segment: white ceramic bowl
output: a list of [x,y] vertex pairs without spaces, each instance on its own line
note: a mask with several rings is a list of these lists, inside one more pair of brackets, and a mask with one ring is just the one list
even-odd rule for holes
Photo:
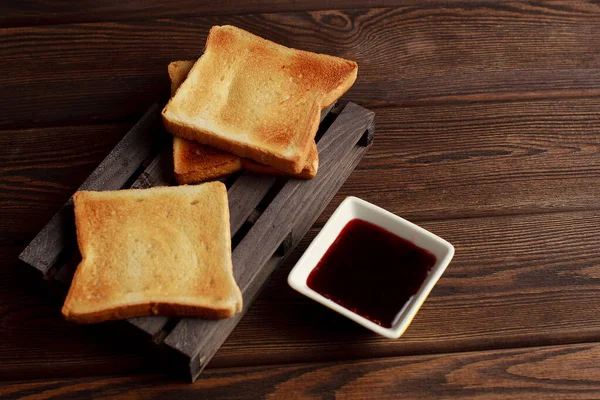
[[[370,203],[355,197],[347,197],[339,206],[319,233],[308,247],[288,276],[288,283],[293,289],[343,315],[371,330],[389,338],[398,338],[403,334],[436,283],[450,262],[454,254],[454,248],[450,243],[426,230],[406,220]],[[385,328],[345,308],[308,287],[307,278],[344,227],[349,221],[356,218],[365,220],[401,237],[430,252],[436,257],[436,262],[418,291],[406,302],[394,324],[391,328]]]

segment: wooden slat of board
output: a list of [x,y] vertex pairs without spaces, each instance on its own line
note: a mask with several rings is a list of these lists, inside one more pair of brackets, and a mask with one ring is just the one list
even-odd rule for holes
[[[291,180],[286,184],[233,252],[234,275],[244,297],[244,311],[246,311],[266,276],[260,269],[275,251],[277,247],[301,219],[314,219],[314,215],[299,214],[298,209],[307,198],[307,203],[323,198],[330,199],[362,156],[366,148],[360,148],[358,153],[348,160],[344,157],[352,152],[352,148],[372,122],[373,113],[350,102],[334,122],[318,145],[321,161],[318,176],[308,181]],[[187,356],[191,362],[190,378],[195,379],[240,319],[242,314],[228,320],[220,321],[206,321],[195,319],[182,319],[165,340],[166,344]],[[343,166],[345,162],[352,162],[356,164],[345,166],[345,174],[336,169],[336,163]],[[266,271],[267,276],[272,271]]]
[[[284,257],[281,263],[285,263],[290,258],[294,256],[293,251],[300,243],[311,227],[324,210],[326,206],[330,203],[333,196],[314,198],[310,197],[304,200],[303,208],[310,210],[315,209],[319,212],[309,212],[315,217],[311,218],[304,218],[294,226],[286,239],[287,242],[285,248]],[[367,126],[367,130],[360,139],[357,148],[351,150],[351,154],[354,153],[358,154],[361,153],[366,154],[371,147],[376,130],[374,121],[371,121],[370,125]],[[358,159],[358,155],[348,155],[349,160],[342,159],[339,163],[344,166],[339,169],[344,170],[348,170],[350,175],[358,164],[353,159],[357,158],[359,163],[362,158]],[[360,149],[361,146],[368,149]]]
[[28,382],[6,382],[0,392],[12,399],[35,395],[46,397],[109,397],[117,394],[122,398],[190,398],[198,396],[206,398],[249,399],[311,398],[425,398],[506,400],[532,398],[573,399],[595,399],[600,395],[600,369],[596,366],[600,355],[600,344],[596,343],[579,344],[446,354],[436,354],[340,362],[272,365],[252,367],[206,370],[204,378],[192,385],[174,381],[165,376],[144,376],[96,377],[57,379]]
[[[216,23],[230,23],[289,46],[341,56],[357,61],[360,69],[359,78],[347,97],[364,106],[379,104],[407,104],[455,101],[526,99],[534,97],[591,97],[600,94],[600,61],[589,55],[597,54],[600,48],[600,5],[567,1],[557,8],[542,3],[532,7],[525,3],[505,3],[491,7],[488,1],[466,5],[459,2],[437,8],[424,4],[404,8],[232,16],[215,20],[209,17],[92,24],[3,29],[0,50],[0,67],[5,73],[0,76],[0,124],[5,127],[73,121],[112,120],[143,112],[151,100],[160,94],[168,95],[169,85],[165,67],[171,60],[196,58],[201,51],[208,29]],[[557,32],[557,40],[548,40],[548,32]],[[25,59],[28,68],[20,68]]]
[[174,184],[172,151],[172,147],[169,143],[140,175],[130,187],[132,189],[141,189],[159,186],[170,186]]
[[[84,182],[78,190],[101,190],[119,189],[137,169],[141,162],[149,156],[156,136],[148,133],[159,119],[161,109],[159,105],[155,103]],[[70,199],[40,232],[19,256],[21,260],[33,266],[46,275],[63,249],[73,241],[73,215],[72,202]]]
[[234,183],[228,192],[230,215],[230,220],[231,236],[233,237],[237,232],[276,181],[276,177],[262,174],[245,171]]

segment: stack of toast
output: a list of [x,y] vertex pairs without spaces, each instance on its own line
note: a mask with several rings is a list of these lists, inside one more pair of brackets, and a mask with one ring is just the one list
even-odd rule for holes
[[177,61],[168,65],[173,96],[162,112],[164,125],[174,136],[174,162],[176,179],[180,183],[193,183],[231,173],[241,169],[308,179],[316,175],[318,168],[318,154],[314,140],[319,124],[321,111],[329,106],[351,87],[357,76],[357,63],[340,58],[292,49],[274,43],[232,26],[218,26],[212,28],[207,39],[205,51],[198,61]]
[[[173,144],[174,175],[178,184],[184,184],[197,183],[225,176],[242,170],[274,175],[287,175],[282,171],[256,162],[250,159],[241,157],[206,146],[194,141],[174,136]],[[168,65],[168,71],[171,82],[171,95],[173,95],[187,76],[195,61],[174,61]],[[300,173],[291,176],[301,179],[311,179],[317,174],[319,162],[316,145],[310,148],[307,164]]]
[[264,173],[309,179],[317,175],[319,159],[315,141],[321,110],[328,107],[350,88],[357,76],[357,63],[336,57],[287,48],[232,26],[215,26],[210,30],[203,55],[196,61],[174,61],[168,68],[172,86],[172,97],[162,111],[163,124],[173,136],[174,173],[178,183],[185,186],[101,192],[77,192],[74,197],[77,238],[82,257],[63,307],[63,314],[68,319],[83,323],[152,315],[167,315],[224,318],[231,316],[242,309],[242,296],[233,276],[227,190],[219,181],[190,186],[184,184],[203,182],[244,169]]

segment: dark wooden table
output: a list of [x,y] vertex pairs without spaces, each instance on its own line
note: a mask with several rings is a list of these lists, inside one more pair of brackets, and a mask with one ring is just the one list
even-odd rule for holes
[[[600,398],[600,5],[586,2],[391,1],[224,1],[123,1],[33,2],[7,1],[0,9],[0,396],[142,397],[267,398],[331,397],[554,398]],[[376,111],[378,134],[372,148],[297,249],[298,256],[344,196],[355,195],[418,223],[448,240],[456,246],[456,256],[404,336],[395,341],[379,337],[292,291],[285,282],[291,262],[276,271],[269,285],[194,385],[175,380],[153,351],[132,337],[122,337],[111,325],[79,326],[61,320],[59,299],[49,293],[34,273],[16,260],[18,254],[155,99],[168,93],[166,66],[171,60],[195,58],[201,50],[209,27],[228,22],[289,46],[342,56],[359,62],[359,78],[346,98]]]

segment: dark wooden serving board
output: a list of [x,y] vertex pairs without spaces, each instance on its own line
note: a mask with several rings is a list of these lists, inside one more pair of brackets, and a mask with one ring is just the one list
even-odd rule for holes
[[[320,164],[317,176],[311,180],[301,180],[244,172],[222,179],[227,184],[231,221],[233,272],[244,299],[244,309],[229,320],[207,320],[195,318],[151,317],[136,318],[126,321],[173,355],[172,360],[188,379],[195,380],[249,308],[265,282],[277,266],[291,253],[370,147],[374,134],[374,113],[353,103],[331,107],[323,112],[321,125],[317,136]],[[81,186],[78,190],[110,190],[173,185],[172,142],[160,123],[160,104],[154,104]],[[20,254],[20,259],[38,270],[48,279],[69,285],[80,257],[76,244],[72,199],[70,199]]]

